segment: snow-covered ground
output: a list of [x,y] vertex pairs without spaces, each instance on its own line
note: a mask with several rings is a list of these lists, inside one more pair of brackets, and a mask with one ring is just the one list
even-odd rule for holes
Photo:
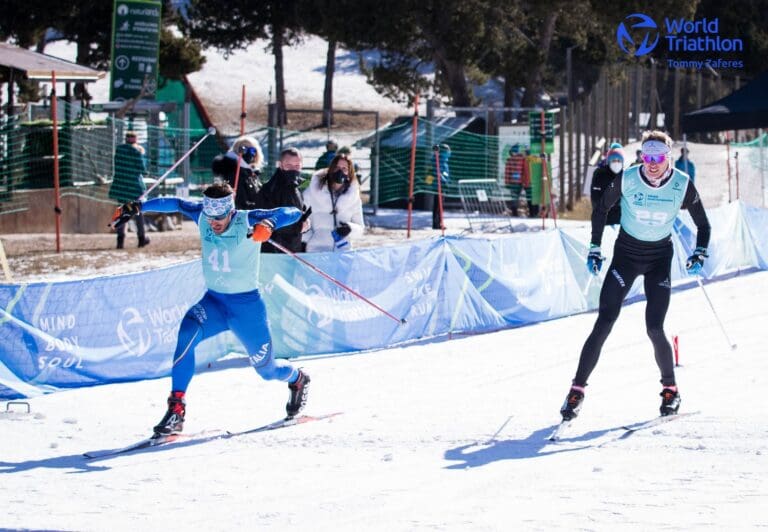
[[[679,336],[681,365],[677,374],[683,400],[681,411],[695,414],[623,438],[622,426],[653,418],[658,412],[660,384],[643,323],[644,301],[625,307],[592,378],[582,413],[562,442],[546,442],[574,371],[581,345],[593,323],[594,313],[478,336],[462,337],[349,356],[298,361],[313,377],[307,414],[344,413],[331,419],[265,433],[200,443],[189,442],[107,459],[86,461],[82,452],[122,446],[143,437],[162,414],[170,383],[167,379],[72,390],[29,400],[30,414],[20,405],[9,405],[12,414],[0,414],[0,527],[55,530],[412,530],[750,530],[768,528],[768,435],[763,408],[768,378],[764,328],[768,314],[768,271],[709,284],[705,287],[738,350],[731,351],[700,288],[674,293],[667,323],[667,334]],[[285,384],[263,381],[249,368],[232,360],[226,368],[197,375],[189,390],[187,432],[248,429],[280,417],[287,392]]]

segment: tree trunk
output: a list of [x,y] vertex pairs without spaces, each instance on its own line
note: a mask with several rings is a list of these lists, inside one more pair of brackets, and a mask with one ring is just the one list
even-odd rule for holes
[[433,12],[423,21],[421,31],[433,49],[433,57],[436,68],[436,76],[440,76],[440,78],[451,94],[451,105],[458,107],[468,107],[472,105],[472,98],[465,74],[465,57],[459,53],[458,57],[449,54],[441,35],[447,35],[452,27],[452,22],[447,9],[438,9]]
[[[514,99],[515,93],[515,83],[508,75],[505,79],[503,91],[503,107],[514,107],[515,105]],[[511,122],[513,118],[513,114],[511,111],[505,110],[503,114],[503,122]]]
[[276,95],[275,99],[277,107],[278,126],[284,126],[287,122],[283,60],[283,30],[282,26],[272,25],[272,46],[275,59],[275,81]]
[[538,96],[542,86],[542,81],[543,69],[547,63],[549,51],[554,34],[558,12],[556,9],[548,13],[545,18],[539,42],[538,60],[534,62],[528,72],[522,104],[523,107],[535,107],[536,105]]
[[466,80],[464,65],[458,62],[446,59],[444,55],[437,53],[437,61],[442,79],[448,88],[451,94],[452,105],[458,107],[470,107],[472,103],[469,86]]
[[323,104],[322,127],[329,127],[333,125],[333,81],[335,70],[335,59],[337,43],[334,39],[329,39],[327,52],[325,72],[325,81],[323,97]]

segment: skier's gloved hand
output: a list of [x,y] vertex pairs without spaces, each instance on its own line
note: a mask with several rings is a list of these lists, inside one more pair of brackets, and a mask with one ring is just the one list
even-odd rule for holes
[[335,230],[335,233],[339,235],[339,236],[343,238],[349,235],[351,231],[351,228],[347,223],[341,222]]
[[269,219],[264,219],[253,227],[252,239],[257,242],[261,243],[267,241],[271,236],[275,226],[274,222]]
[[604,258],[601,254],[601,248],[591,243],[589,252],[587,256],[587,260],[586,264],[589,271],[592,275],[598,275],[601,269]]
[[694,251],[692,255],[687,259],[686,266],[689,275],[698,275],[703,267],[704,259],[708,257],[707,253],[707,249],[703,247],[697,247]]

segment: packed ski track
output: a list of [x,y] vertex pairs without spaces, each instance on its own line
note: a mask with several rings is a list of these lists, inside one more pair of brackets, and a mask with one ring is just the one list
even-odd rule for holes
[[[592,377],[581,412],[557,443],[546,440],[560,420],[558,414],[595,312],[483,335],[461,335],[373,352],[297,361],[313,377],[306,415],[344,413],[314,422],[234,437],[199,438],[92,460],[82,453],[124,447],[145,437],[164,412],[170,379],[84,388],[27,399],[27,404],[0,405],[0,528],[60,530],[134,530],[143,528],[197,530],[749,530],[768,528],[768,433],[763,406],[768,374],[764,329],[768,312],[768,272],[757,272],[706,284],[707,291],[737,349],[732,352],[699,287],[674,292],[665,331],[679,337],[681,366],[677,370],[684,417],[628,433],[627,429],[657,418],[660,401],[659,376],[644,325],[645,301],[625,306]],[[283,414],[288,391],[283,383],[263,382],[243,360],[232,358],[215,370],[198,374],[188,391],[186,434],[214,434],[249,430],[274,421]]]

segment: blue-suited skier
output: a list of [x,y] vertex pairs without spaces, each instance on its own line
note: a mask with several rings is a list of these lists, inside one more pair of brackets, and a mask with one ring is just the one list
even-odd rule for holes
[[258,275],[261,243],[269,239],[274,229],[293,224],[302,216],[297,208],[289,207],[266,210],[236,210],[233,191],[228,183],[216,183],[205,188],[202,202],[193,202],[175,198],[157,198],[142,202],[134,202],[123,205],[120,209],[123,218],[139,211],[169,213],[180,212],[197,223],[202,243],[202,264],[207,290],[202,299],[188,310],[181,323],[173,360],[172,385],[167,412],[154,430],[156,437],[182,432],[185,415],[185,393],[195,371],[195,347],[203,340],[230,329],[246,348],[251,364],[263,379],[287,381],[290,393],[286,409],[288,418],[295,416],[305,405],[310,377],[284,360],[274,358],[265,305],[259,291]]
[[644,276],[644,291],[647,302],[645,317],[647,333],[652,343],[656,362],[661,374],[662,385],[660,414],[664,416],[677,413],[680,405],[680,396],[675,379],[672,349],[663,329],[671,293],[670,275],[673,252],[671,233],[674,221],[680,209],[687,209],[697,228],[696,248],[685,264],[689,273],[695,276],[699,273],[706,257],[710,234],[710,226],[698,192],[688,175],[674,168],[671,163],[671,139],[666,133],[659,131],[645,132],[642,141],[642,154],[643,164],[626,169],[611,181],[598,202],[593,206],[591,243],[587,261],[588,270],[595,275],[599,272],[603,259],[600,246],[608,212],[617,202],[621,204],[620,231],[615,243],[613,258],[601,289],[598,316],[592,331],[583,346],[576,374],[561,410],[562,418],[567,421],[577,416],[582,404],[588,379],[598,361],[602,347],[619,315],[622,302],[638,276]]

